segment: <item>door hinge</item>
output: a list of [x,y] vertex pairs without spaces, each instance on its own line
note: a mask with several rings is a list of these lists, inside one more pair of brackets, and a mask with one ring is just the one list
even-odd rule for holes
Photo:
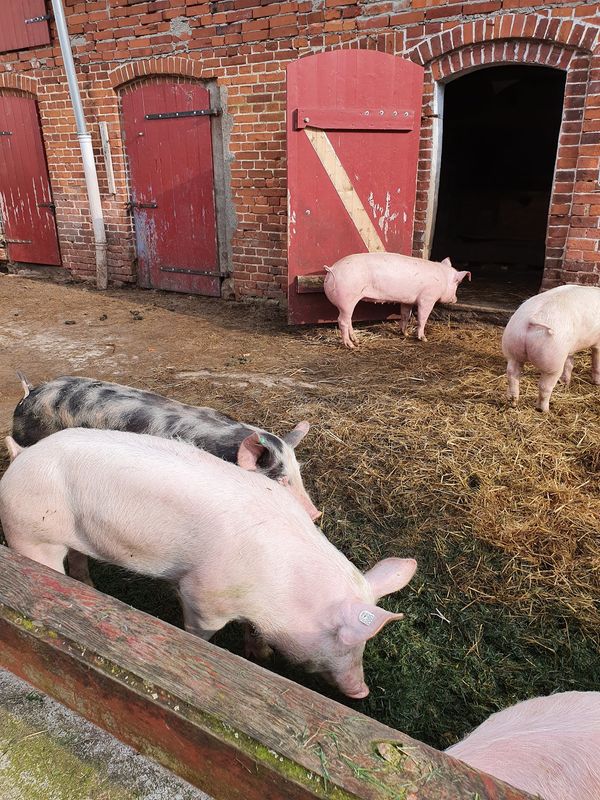
[[2,241],[6,244],[33,244],[33,240],[11,239],[5,239]]
[[25,24],[31,24],[40,22],[45,21],[49,21],[51,18],[49,14],[45,14],[47,15],[43,15],[30,18],[24,20]]
[[173,267],[159,267],[160,271],[163,272],[183,274],[216,277],[224,277],[221,273],[217,271],[205,270],[196,270],[183,268]]
[[53,212],[55,212],[56,208],[56,206],[54,202],[47,202],[43,203],[38,203],[37,206],[43,208],[47,208]]
[[125,205],[128,210],[137,209],[153,208],[157,208],[157,202],[146,202],[148,203],[133,201],[128,201]]
[[204,116],[216,116],[222,112],[218,109],[211,108],[207,109],[175,112],[168,112],[152,114],[145,114],[145,120],[157,120]]

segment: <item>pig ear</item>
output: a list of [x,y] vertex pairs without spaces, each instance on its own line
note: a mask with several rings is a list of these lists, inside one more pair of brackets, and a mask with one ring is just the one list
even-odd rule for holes
[[460,283],[466,276],[470,283],[471,279],[471,272],[467,271],[460,271],[462,272],[457,272],[456,277],[457,283]]
[[451,261],[449,257],[447,257],[442,260],[441,264],[443,264],[451,267],[452,266]]
[[388,558],[377,563],[372,569],[365,573],[365,577],[369,583],[377,600],[386,595],[400,590],[409,583],[415,573],[418,564],[415,559]]
[[394,620],[399,620],[403,618],[403,614],[395,614],[375,605],[356,603],[350,603],[344,609],[342,615],[342,623],[338,632],[339,639],[343,645],[351,648],[363,644],[378,633],[384,625]]
[[306,421],[302,421],[295,426],[289,433],[283,435],[282,438],[290,447],[295,448],[305,436],[308,432],[310,428],[310,424]]
[[24,448],[17,444],[15,440],[10,436],[5,437],[5,442],[9,455],[10,460],[11,462],[22,452]]
[[253,471],[257,470],[257,463],[259,459],[264,453],[267,448],[262,444],[259,432],[253,432],[242,441],[238,449],[237,458],[237,464],[243,469]]

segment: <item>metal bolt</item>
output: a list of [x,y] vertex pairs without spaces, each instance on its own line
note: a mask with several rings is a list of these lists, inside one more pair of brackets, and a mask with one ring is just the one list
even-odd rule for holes
[[306,209],[305,211],[305,215],[307,215],[307,216],[311,214],[311,213],[310,209]]
[[382,110],[380,110],[379,113],[380,116],[383,116],[384,115],[384,111]]
[[309,117],[305,117],[303,121],[305,122],[303,123],[309,123],[310,119]]
[[364,112],[367,117],[370,113],[369,110],[367,110]]
[[395,117],[397,117],[398,113],[397,111],[393,111],[392,114]]
[[409,112],[405,111],[404,113],[404,117],[408,117],[409,116]]

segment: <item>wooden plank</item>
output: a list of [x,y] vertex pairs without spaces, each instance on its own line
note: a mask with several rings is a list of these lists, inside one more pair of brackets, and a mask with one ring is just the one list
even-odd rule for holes
[[348,708],[270,672],[8,550],[0,546],[0,666],[6,668],[220,800],[307,800],[313,798],[380,800],[527,800],[528,796],[452,758]]
[[297,291],[299,294],[323,292],[323,288],[325,276],[323,273],[318,275],[298,275],[296,279],[297,283]]
[[303,107],[295,110],[295,129],[299,130],[308,126],[324,130],[379,130],[412,131],[415,123],[415,112],[410,110],[391,108],[341,109],[324,109]]
[[385,252],[385,247],[370,217],[366,211],[346,171],[325,132],[321,130],[306,127],[305,133],[340,199],[366,247],[368,252]]

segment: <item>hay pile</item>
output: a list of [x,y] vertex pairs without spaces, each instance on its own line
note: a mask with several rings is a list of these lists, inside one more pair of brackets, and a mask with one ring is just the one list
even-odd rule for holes
[[[275,374],[288,379],[288,385],[216,384],[209,379],[173,382],[163,373],[155,386],[191,403],[217,405],[240,419],[253,420],[280,433],[305,417],[315,426],[299,450],[306,481],[324,512],[324,530],[355,561],[365,567],[375,559],[398,552],[408,555],[434,549],[452,581],[464,595],[465,606],[474,601],[499,603],[525,614],[543,613],[547,603],[556,604],[591,631],[599,628],[600,514],[600,421],[598,417],[599,389],[590,383],[588,355],[578,355],[571,388],[556,388],[549,416],[535,411],[536,376],[526,368],[521,384],[522,396],[518,410],[506,406],[504,363],[500,349],[501,328],[488,325],[437,322],[428,326],[429,343],[399,338],[394,322],[359,330],[360,346],[355,353],[342,349],[335,329],[309,329],[289,334],[301,338],[300,353]],[[477,570],[460,555],[483,543],[503,554],[499,572],[482,563]],[[260,353],[243,366],[247,373],[260,372]],[[289,378],[298,380],[299,388],[291,386]]]

